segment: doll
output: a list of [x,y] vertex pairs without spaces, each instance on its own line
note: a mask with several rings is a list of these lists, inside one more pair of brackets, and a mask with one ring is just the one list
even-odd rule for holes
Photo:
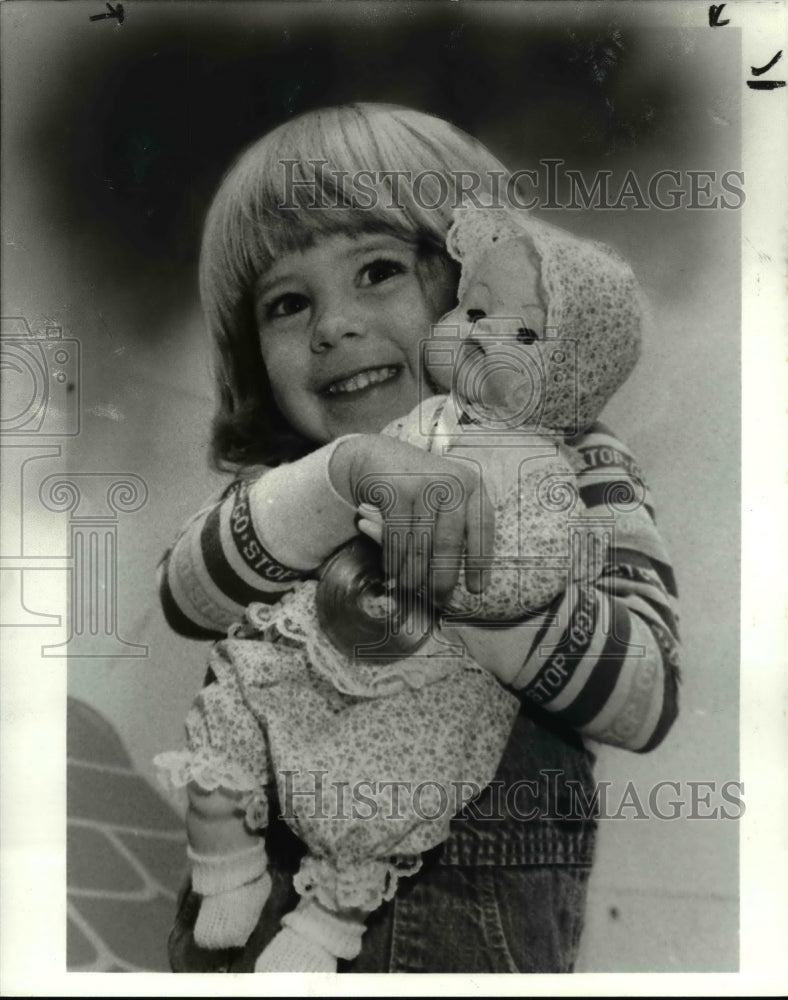
[[[188,752],[159,755],[157,762],[176,786],[190,788],[190,809],[215,819],[216,839],[210,850],[190,848],[193,888],[203,897],[194,937],[199,945],[218,948],[243,945],[255,926],[269,890],[264,839],[270,798],[277,799],[284,818],[309,849],[294,880],[302,901],[257,961],[257,971],[333,971],[337,958],[352,959],[360,949],[366,915],[395,893],[399,878],[419,871],[422,853],[446,840],[452,818],[493,779],[519,700],[436,628],[429,595],[395,594],[384,588],[374,543],[358,539],[330,557],[318,581],[303,581],[277,605],[252,604],[243,620],[210,653],[212,682],[202,690],[187,718]],[[563,442],[587,426],[631,371],[638,354],[640,323],[637,289],[628,268],[604,248],[509,214],[463,208],[449,233],[447,249],[462,265],[457,307],[425,342],[424,361],[437,388],[444,390],[383,431],[461,461],[478,461],[496,514],[494,549],[480,560],[487,580],[482,595],[472,594],[461,578],[444,610],[452,621],[519,622],[551,602],[567,585],[570,574],[594,578],[602,570],[598,552],[580,560],[570,550],[571,531],[582,523],[583,506],[575,489],[572,453]],[[450,485],[444,484],[435,502],[450,502]],[[364,799],[346,799],[364,785]],[[374,518],[365,527],[375,537]]]
[[[582,242],[553,227],[509,214],[466,207],[457,211],[447,238],[447,250],[462,266],[457,307],[441,319],[424,345],[423,360],[434,385],[448,394],[427,399],[415,411],[383,430],[415,446],[480,465],[496,511],[496,539],[483,600],[479,603],[460,582],[445,610],[473,614],[482,621],[512,621],[546,605],[566,584],[566,569],[560,565],[566,542],[566,519],[556,534],[555,508],[582,508],[572,487],[574,457],[563,442],[590,426],[635,365],[640,349],[641,303],[637,286],[627,266],[602,244]],[[386,617],[361,609],[353,616],[347,610],[358,605],[359,580],[371,576],[371,565],[360,574],[352,572],[365,558],[365,546],[352,541],[331,560],[331,572],[324,571],[318,592],[321,623],[337,646],[350,652],[361,636],[375,636],[386,650],[395,642]],[[428,613],[410,603],[420,625],[399,638],[402,648],[414,647],[425,633]],[[535,557],[526,574],[516,568],[504,569],[505,556],[523,557],[526,536],[527,555]],[[361,522],[377,540],[382,536],[369,522]]]

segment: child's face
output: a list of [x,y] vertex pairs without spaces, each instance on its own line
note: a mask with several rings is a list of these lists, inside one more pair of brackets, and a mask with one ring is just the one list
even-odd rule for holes
[[411,410],[428,391],[420,360],[420,343],[430,335],[430,325],[455,299],[455,288],[449,266],[435,266],[433,280],[426,282],[416,246],[388,235],[366,234],[356,237],[341,235],[328,237],[308,249],[281,256],[256,285],[255,311],[263,359],[277,405],[289,424],[308,439],[321,444],[352,432],[374,433]]

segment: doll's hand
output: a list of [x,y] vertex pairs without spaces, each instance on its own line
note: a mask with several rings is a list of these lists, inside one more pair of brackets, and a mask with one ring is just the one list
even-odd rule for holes
[[[439,604],[447,599],[457,583],[463,558],[492,551],[495,527],[493,510],[475,467],[440,457],[384,435],[358,435],[340,444],[332,457],[330,473],[334,487],[355,506],[361,505],[362,520],[375,523],[370,507],[377,509],[379,527],[367,532],[381,541],[384,573],[404,589],[429,591],[430,579],[434,600]],[[468,589],[477,593],[482,589],[481,573],[472,571],[465,576]]]
[[520,628],[516,624],[504,629],[492,629],[473,626],[441,626],[441,635],[445,640],[463,647],[465,651],[478,665],[483,667],[495,676],[504,686],[510,686],[521,670],[533,633]]

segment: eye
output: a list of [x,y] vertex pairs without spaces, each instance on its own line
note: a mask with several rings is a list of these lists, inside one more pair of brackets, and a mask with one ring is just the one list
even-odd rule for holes
[[538,334],[531,328],[523,326],[518,328],[517,333],[517,342],[524,344],[531,344],[538,340]]
[[379,258],[365,265],[360,272],[360,283],[362,287],[378,284],[383,282],[394,276],[405,272],[406,268],[402,262],[393,259],[383,258]]
[[308,301],[306,297],[300,294],[294,293],[287,293],[274,298],[271,302],[264,306],[264,315],[266,319],[272,319],[281,318],[293,315],[302,311],[308,307]]

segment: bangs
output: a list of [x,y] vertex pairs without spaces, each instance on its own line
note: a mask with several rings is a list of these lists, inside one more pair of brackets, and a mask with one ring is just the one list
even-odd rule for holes
[[[314,111],[281,125],[247,150],[227,175],[209,212],[204,232],[201,273],[204,297],[225,312],[282,255],[307,249],[323,237],[378,232],[441,249],[460,193],[455,175],[462,172],[482,176],[481,192],[488,190],[491,172],[508,177],[508,172],[480,143],[440,119],[407,109],[382,105],[352,105]],[[417,191],[412,178],[420,178]]]

